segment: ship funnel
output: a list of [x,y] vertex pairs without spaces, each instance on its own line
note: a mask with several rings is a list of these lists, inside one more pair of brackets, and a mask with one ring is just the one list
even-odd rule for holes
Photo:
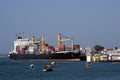
[[24,32],[22,32],[22,37],[24,40]]

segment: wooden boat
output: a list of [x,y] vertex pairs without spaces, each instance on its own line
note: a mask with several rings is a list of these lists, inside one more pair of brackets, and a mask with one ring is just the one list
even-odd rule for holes
[[52,66],[53,65],[47,65],[43,67],[42,71],[46,72],[53,71]]

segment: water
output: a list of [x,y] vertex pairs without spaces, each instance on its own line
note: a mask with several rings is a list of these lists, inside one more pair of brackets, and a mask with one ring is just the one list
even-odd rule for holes
[[[43,62],[39,61],[17,61],[11,60],[7,58],[1,58],[0,61],[0,80],[120,80],[120,63],[115,64],[104,62],[93,62],[91,65],[91,69],[86,69],[86,63],[84,62],[57,62],[57,66],[54,67],[52,72],[43,72],[42,69],[44,65],[48,64],[48,62],[46,61]],[[34,70],[30,70],[29,65],[33,63],[35,65],[36,69]]]

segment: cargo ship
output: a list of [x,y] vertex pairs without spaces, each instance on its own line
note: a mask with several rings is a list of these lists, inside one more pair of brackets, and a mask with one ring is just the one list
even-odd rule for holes
[[[18,34],[20,35],[16,36],[16,40],[12,43],[14,43],[14,47],[13,50],[10,51],[8,57],[9,55],[9,58],[16,60],[31,60],[29,59],[36,60],[34,59],[39,60],[37,59],[42,60],[53,60],[51,59],[58,60],[73,60],[73,61],[77,59],[77,60],[84,61],[86,60],[86,55],[81,54],[80,49],[80,45],[74,45],[74,39],[72,38],[63,38],[61,34],[59,32],[58,37],[58,48],[53,47],[55,46],[50,46],[50,45],[45,43],[45,39],[43,34],[40,40],[36,40],[35,36],[32,36],[32,39],[30,40],[26,38],[24,38],[24,33],[20,33]],[[65,41],[66,43],[66,41],[70,41],[72,43],[71,47],[68,47],[62,43]]]

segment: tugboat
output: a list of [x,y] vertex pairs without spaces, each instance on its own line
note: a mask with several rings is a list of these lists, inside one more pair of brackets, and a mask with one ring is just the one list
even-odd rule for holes
[[[13,50],[9,52],[9,58],[16,60],[27,60],[32,59],[36,60],[38,59],[43,60],[48,59],[46,60],[58,59],[63,61],[66,60],[71,60],[71,58],[73,62],[75,60],[79,61],[86,60],[86,55],[81,54],[83,55],[81,55],[80,50],[80,45],[74,45],[74,39],[72,38],[61,38],[63,37],[59,32],[58,37],[58,48],[54,48],[54,46],[49,46],[49,45],[45,43],[44,35],[43,35],[41,40],[35,40],[37,39],[33,36],[32,35],[32,40],[30,40],[26,38],[24,38],[24,33],[20,33],[17,37],[15,41],[14,42],[14,46]],[[61,43],[65,41],[71,41],[72,45],[71,47],[67,47],[67,46]]]

